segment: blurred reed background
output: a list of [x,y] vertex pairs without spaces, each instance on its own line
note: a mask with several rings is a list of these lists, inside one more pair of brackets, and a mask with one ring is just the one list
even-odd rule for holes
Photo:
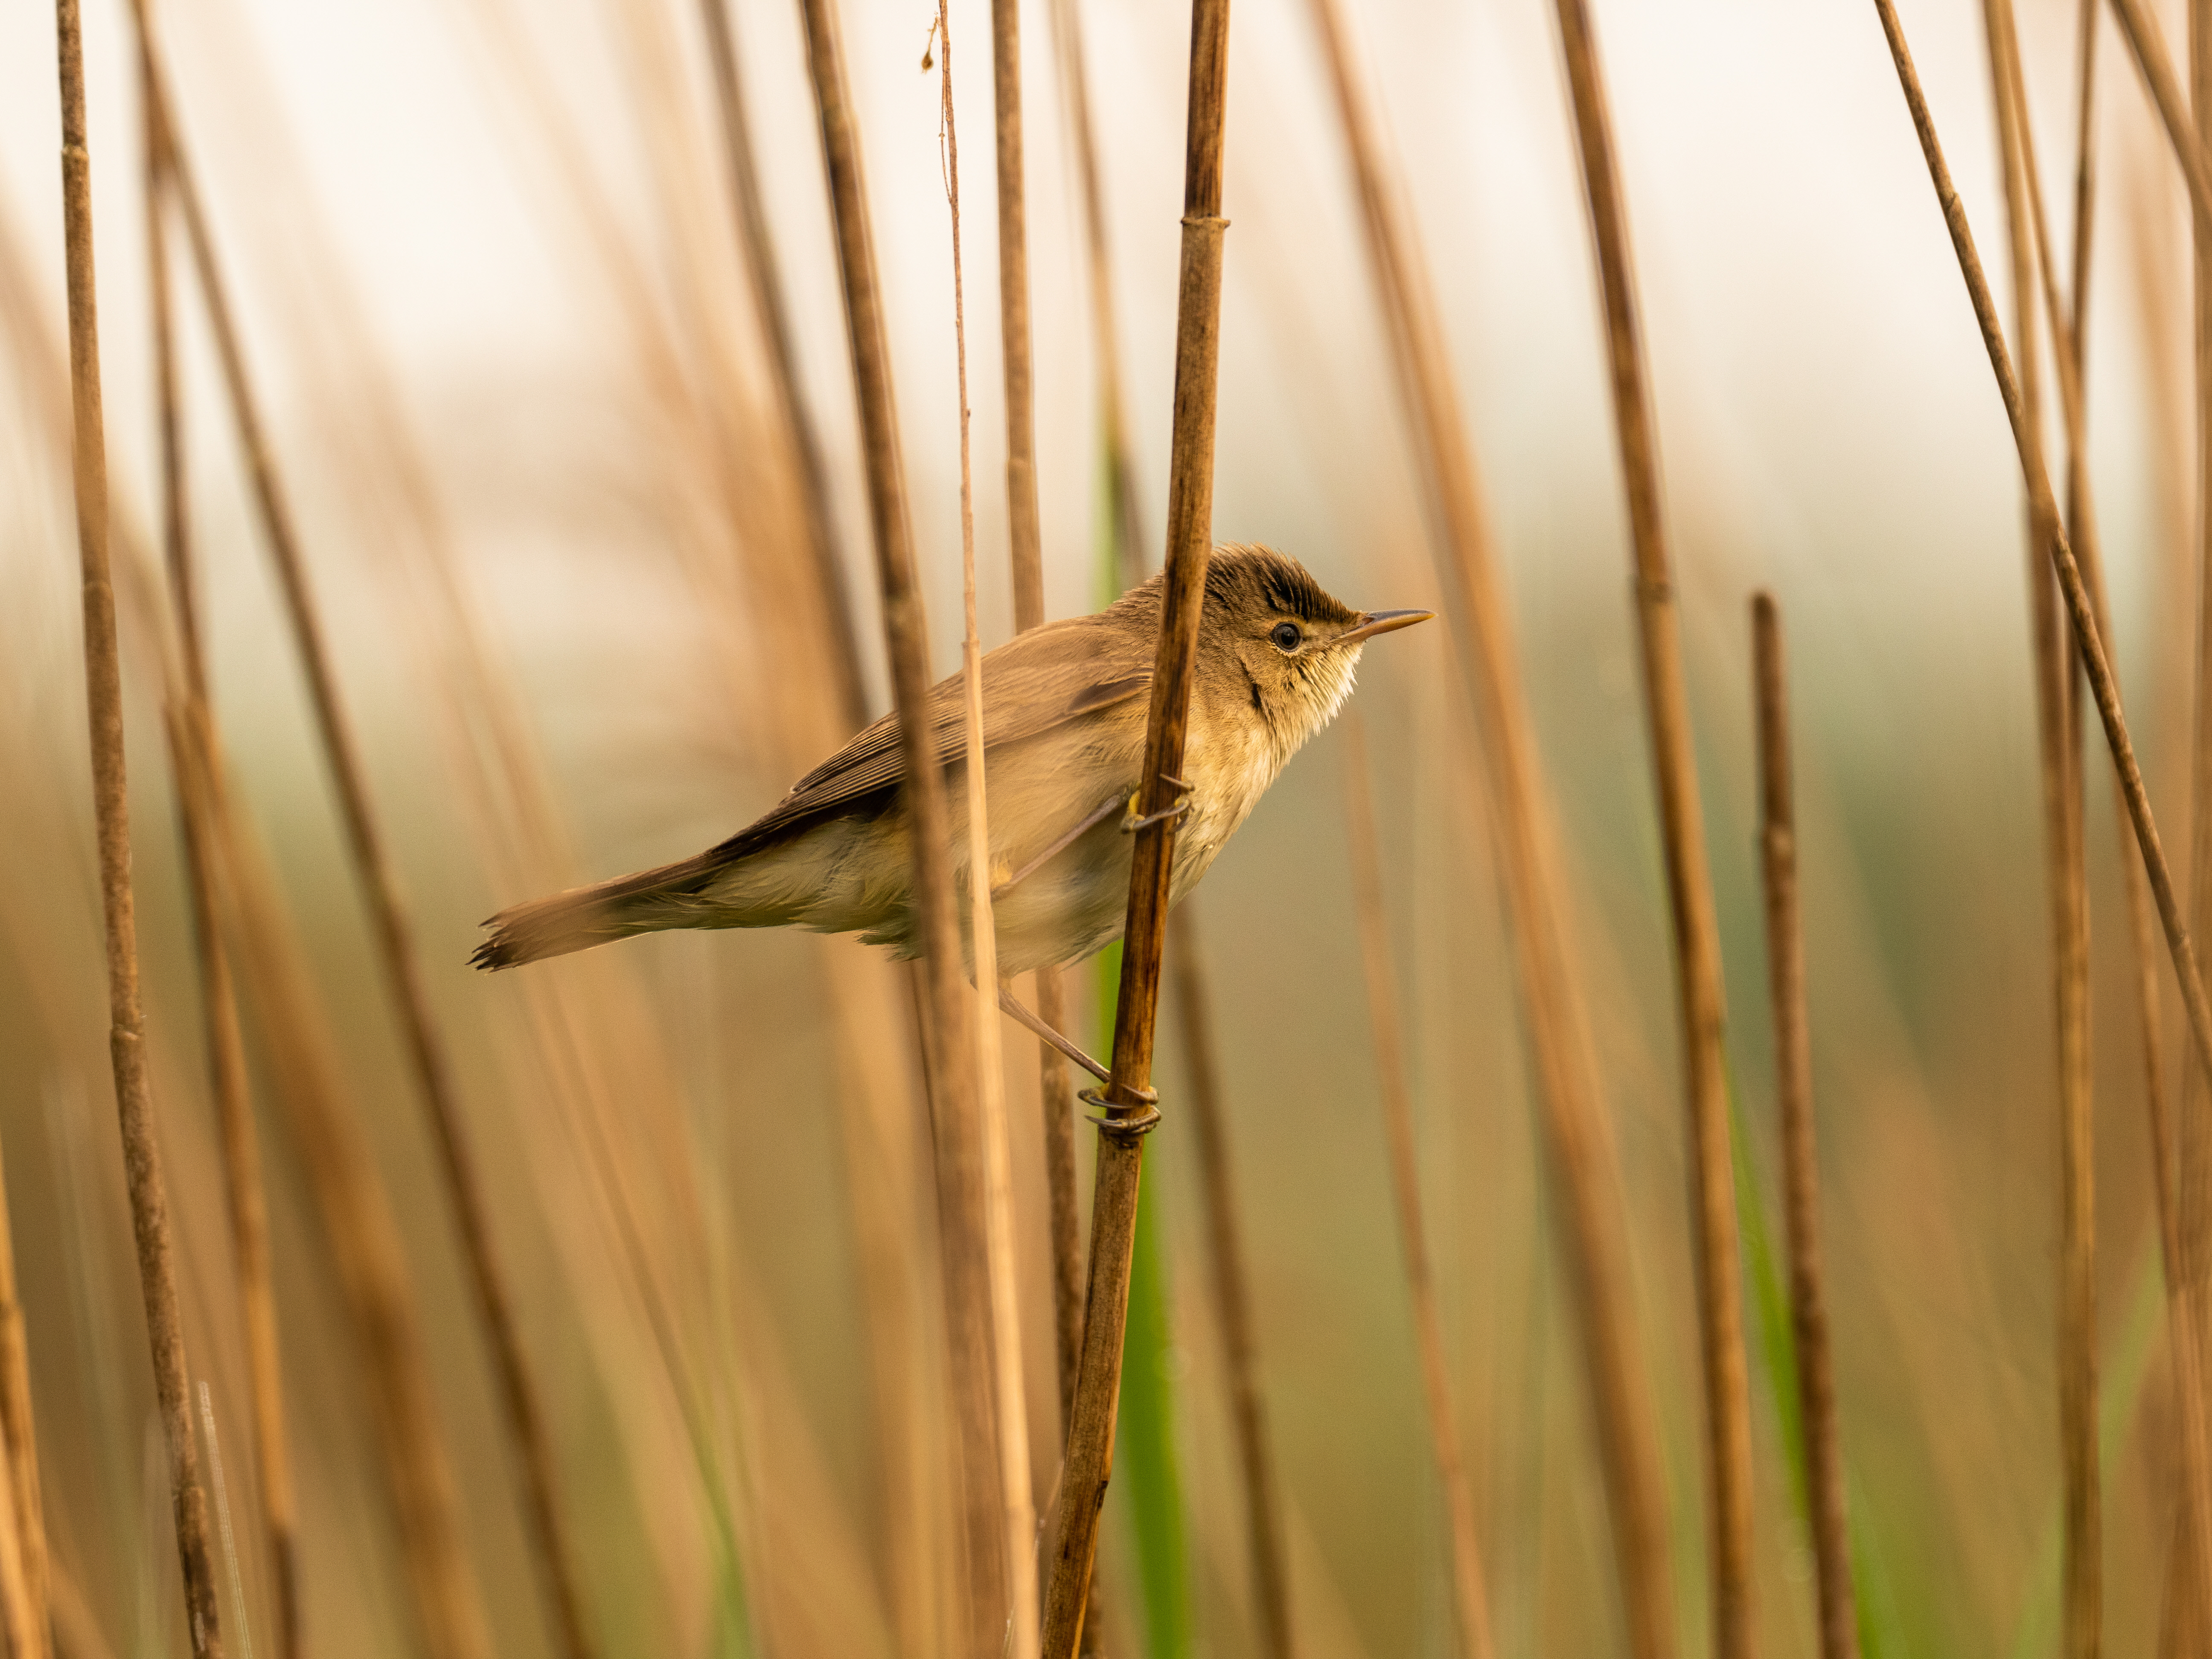
[[[607,1655],[947,1654],[952,1448],[926,1131],[904,974],[847,939],[666,934],[489,981],[466,967],[477,919],[551,888],[662,862],[719,839],[855,726],[841,663],[854,634],[862,717],[887,707],[844,328],[798,15],[779,0],[730,0],[739,82],[787,301],[801,401],[819,435],[841,593],[815,579],[800,456],[732,210],[709,37],[690,0],[155,0],[176,118],[421,964],[535,1383],[587,1624]],[[1768,1654],[1818,1648],[1788,1328],[1756,831],[1750,592],[1771,588],[1788,623],[1808,974],[1833,1353],[1868,1655],[2036,1656],[2061,1651],[2060,1106],[2020,474],[1871,7],[1607,1],[1597,21],[1636,252],[1726,975],[1755,1468],[1756,1632]],[[427,1651],[416,1605],[441,1568],[474,1585],[501,1656],[560,1651],[399,1012],[389,996],[228,404],[204,293],[173,218],[169,235],[190,520],[211,702],[244,847],[224,904],[265,1167],[296,1492],[301,1648],[337,1658]],[[1352,10],[1353,72],[1378,114],[1469,420],[1559,829],[1572,959],[1618,1142],[1680,1652],[1710,1644],[1703,1412],[1662,843],[1641,708],[1603,334],[1549,8],[1394,0]],[[76,1659],[185,1650],[101,1006],[73,543],[50,14],[0,12],[0,1115],[61,1648]],[[1364,973],[1344,732],[1291,766],[1204,888],[1212,1048],[1279,1504],[1296,1647],[1308,1658],[1461,1652]],[[1453,633],[1420,629],[1374,653],[1356,702],[1443,1348],[1498,1652],[1581,1655],[1624,1647],[1570,1280],[1519,1024],[1493,830]],[[1411,441],[1318,38],[1298,8],[1236,16],[1215,529],[1302,559],[1361,606],[1443,606]],[[1170,0],[1024,14],[1039,477],[1048,616],[1087,610],[1158,562],[1188,14]],[[221,1584],[232,1651],[280,1651],[164,684],[179,672],[164,588],[137,46],[124,8],[84,19],[136,852],[151,1055],[193,1384],[204,1381],[243,1602]],[[2199,509],[2188,208],[2174,157],[2107,22],[2094,73],[2089,447],[2116,653],[2168,853],[2185,872],[2192,813]],[[1188,1038],[1169,1014],[1123,1421],[1099,1577],[1102,1651],[1271,1653],[1257,1601],[1189,1097]],[[2135,957],[2094,721],[2087,802],[2106,1648],[2185,1655],[2212,1640],[2170,1571],[2179,1492]],[[932,8],[851,0],[842,10],[937,668],[957,660],[960,546],[949,252]],[[1012,627],[992,271],[989,7],[951,5],[964,186],[985,643]],[[1905,17],[1984,256],[2008,305],[2005,220],[1984,17],[1962,0],[1911,0]],[[1008,1030],[1022,1306],[1040,1501],[1057,1447],[1052,1268],[1030,1040]],[[1079,20],[1118,327],[1133,502],[1110,489],[1091,255],[1056,30]],[[2026,0],[2026,95],[2060,247],[2072,237],[2079,8]],[[451,1466],[453,1559],[430,1560],[396,1468],[425,1447]],[[2170,1110],[2183,1112],[2186,1032],[2158,959]]]

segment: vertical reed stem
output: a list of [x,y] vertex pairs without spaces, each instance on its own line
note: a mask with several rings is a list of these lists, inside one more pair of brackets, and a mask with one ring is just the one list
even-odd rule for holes
[[1418,1147],[1399,994],[1389,939],[1370,769],[1361,720],[1353,713],[1345,721],[1346,814],[1371,1031],[1401,1247],[1420,1364],[1428,1425],[1449,1522],[1454,1603],[1462,1659],[1489,1659],[1494,1650],[1474,1503],[1452,1401],[1443,1338],[1423,1217]]
[[52,1650],[49,1611],[52,1598],[23,1316],[18,1294],[11,1224],[6,1198],[4,1166],[0,1166],[0,1455],[6,1462],[7,1497],[0,1504],[0,1524],[5,1524],[12,1545],[0,1540],[0,1577],[8,1574],[6,1555],[11,1548],[15,1563],[12,1578],[0,1583],[11,1629],[20,1625],[21,1641],[11,1633],[9,1651],[26,1659],[47,1659]]
[[1658,465],[1622,198],[1602,78],[1585,0],[1556,0],[1604,300],[1613,406],[1630,514],[1645,700],[1659,793],[1677,970],[1680,1035],[1692,1146],[1691,1188],[1705,1383],[1715,1650],[1721,1659],[1750,1659],[1754,1632],[1751,1557],[1753,1487],[1747,1379],[1741,1329],[1741,1297],[1722,1038],[1724,1013],[1718,939],[1707,869],[1674,585],[1661,508]]
[[[163,545],[171,600],[180,648],[182,678],[167,720],[199,975],[211,1098],[216,1104],[252,1405],[255,1459],[278,1655],[296,1659],[301,1650],[295,1508],[290,1448],[285,1424],[276,1300],[270,1267],[264,1182],[231,963],[222,937],[216,883],[219,836],[209,797],[222,785],[207,683],[187,509],[167,242],[168,167],[159,122],[144,121],[146,222],[155,368]],[[152,64],[141,43],[141,86],[151,87]]]
[[1818,1592],[1818,1626],[1821,1659],[1858,1659],[1856,1612],[1848,1542],[1844,1470],[1841,1449],[1820,1232],[1817,1156],[1784,638],[1778,608],[1771,594],[1761,592],[1753,600],[1761,830],[1760,847],[1772,1030],[1783,1142],[1791,1313]]
[[[1968,292],[2028,484],[2032,509],[2044,527],[2041,539],[2050,552],[2074,629],[2075,639],[2124,793],[2135,836],[2157,905],[2188,1018],[2197,1064],[2212,1063],[2212,1008],[2208,1008],[2197,953],[2179,905],[2092,602],[2056,501],[1964,210],[1957,196],[1893,0],[1874,1]],[[2182,1422],[2184,1486],[2201,1582],[2212,1582],[2201,1554],[2212,1542],[2212,1488],[2208,1488],[2206,1437],[2198,1374],[2201,1336],[2191,1297],[2176,1296],[2168,1304]]]
[[149,118],[159,125],[168,173],[185,218],[199,283],[264,534],[277,568],[293,636],[308,682],[320,742],[337,789],[348,842],[410,1065],[430,1121],[441,1174],[461,1239],[465,1274],[491,1358],[502,1425],[521,1486],[525,1527],[551,1624],[565,1659],[593,1659],[573,1549],[560,1513],[554,1454],[538,1391],[526,1361],[507,1281],[497,1259],[482,1188],[467,1141],[448,1060],[413,947],[411,926],[368,792],[366,772],[343,708],[292,518],[246,366],[234,313],[143,0],[132,0],[148,68]]
[[119,659],[108,540],[108,499],[100,387],[90,182],[80,19],[77,0],[57,0],[62,144],[61,154],[74,446],[73,475],[81,562],[89,738],[109,993],[111,1056],[139,1273],[159,1413],[162,1425],[191,1643],[195,1659],[217,1659],[223,1650],[204,1496],[190,1413],[184,1334],[177,1296],[167,1194],[144,1050],[132,880]]
[[1572,1278],[1630,1646],[1637,1659],[1666,1659],[1674,1651],[1674,1608],[1656,1417],[1632,1304],[1628,1243],[1618,1162],[1601,1102],[1565,933],[1564,902],[1553,861],[1536,743],[1469,438],[1445,368],[1449,360],[1432,284],[1387,183],[1377,125],[1353,75],[1339,8],[1328,0],[1313,8],[1354,169],[1370,264],[1389,337],[1400,396],[1422,466],[1437,559],[1497,813],[1498,850],[1522,1012],[1555,1183],[1562,1200],[1558,1215]]
[[985,1173],[985,1215],[999,1466],[1004,1518],[1009,1629],[1004,1650],[1013,1659],[1036,1659],[1038,1639],[1036,1504],[1032,1486],[1013,1235],[1012,1163],[1004,1092],[997,954],[991,890],[994,878],[988,826],[982,678],[977,589],[953,66],[947,0],[939,0],[938,16],[945,180],[951,217],[957,374],[963,624],[964,768],[970,939],[978,1107]]
[[[2081,781],[2081,754],[2069,654],[2037,516],[2027,514],[2027,553],[2045,840],[2045,890],[2050,917],[2060,1133],[2059,1433],[2064,1484],[2063,1560],[2065,1650],[2068,1659],[2096,1659],[2101,1630],[2101,1552],[2096,1414],[2096,1340],[2094,1224],[2094,1102],[2090,1062],[2088,915]],[[2037,301],[2039,289],[2051,308],[2051,332],[2068,418],[2069,476],[2077,511],[2074,535],[2088,569],[2090,541],[2081,537],[2087,488],[2074,358],[2054,283],[2039,282],[2037,252],[2045,253],[2044,276],[2053,276],[2010,0],[1984,0],[2015,299],[2020,387],[2029,437],[2041,452],[2042,431]]]
[[1112,1449],[1144,1135],[1159,1121],[1151,1078],[1175,824],[1164,813],[1182,798],[1173,780],[1182,767],[1210,542],[1222,250],[1227,222],[1220,216],[1229,14],[1227,0],[1194,0],[1174,413],[1162,621],[1150,700],[1139,815],[1163,818],[1136,833],[1111,1064],[1096,1169],[1085,1345],[1061,1489],[1059,1528],[1045,1610],[1043,1651],[1048,1659],[1071,1659],[1080,1638]]
[[1000,1651],[1009,1608],[1004,1571],[1007,1557],[993,1408],[992,1321],[980,1135],[975,1121],[975,1078],[962,962],[945,782],[928,712],[927,636],[905,499],[888,351],[859,149],[833,0],[801,0],[811,76],[830,185],[893,690],[899,720],[905,786],[902,795],[925,961],[916,994],[925,1007],[933,1097],[937,1107],[936,1161],[945,1247],[948,1334],[962,1456],[963,1522],[968,1558],[964,1648],[975,1653]]
[[1261,1620],[1261,1652],[1270,1659],[1291,1659],[1295,1650],[1279,1488],[1258,1377],[1255,1335],[1227,1141],[1226,1117],[1200,945],[1188,899],[1170,920],[1172,990],[1188,1068],[1192,1122],[1195,1130],[1208,1238],[1208,1257],[1226,1353],[1232,1417],[1244,1487],[1255,1599]]

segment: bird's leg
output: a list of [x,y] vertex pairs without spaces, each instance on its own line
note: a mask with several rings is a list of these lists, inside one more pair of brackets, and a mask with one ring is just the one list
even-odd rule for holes
[[1087,1071],[1102,1082],[1110,1079],[1110,1072],[1021,1004],[1002,983],[998,991],[1000,1008],[1073,1063]]
[[1162,781],[1177,791],[1177,798],[1173,805],[1159,811],[1139,817],[1137,812],[1139,793],[1130,795],[1120,827],[1124,834],[1133,834],[1144,829],[1168,822],[1189,811],[1194,786],[1178,777],[1163,774]]
[[1005,881],[994,888],[993,896],[994,901],[1010,890],[1048,860],[1121,808],[1124,804],[1118,799],[1109,800],[1032,859]]

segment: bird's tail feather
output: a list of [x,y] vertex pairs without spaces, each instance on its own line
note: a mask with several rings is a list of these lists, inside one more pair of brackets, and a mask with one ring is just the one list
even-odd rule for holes
[[517,905],[490,917],[483,925],[492,931],[471,959],[478,969],[495,970],[580,951],[643,933],[690,927],[729,925],[738,921],[708,897],[708,889],[727,866],[711,852],[683,861]]

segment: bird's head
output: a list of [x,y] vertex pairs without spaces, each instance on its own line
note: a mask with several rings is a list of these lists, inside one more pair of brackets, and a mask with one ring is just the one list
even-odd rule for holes
[[1218,692],[1244,696],[1286,751],[1296,748],[1333,719],[1352,689],[1357,663],[1368,638],[1428,619],[1435,613],[1417,610],[1366,612],[1352,610],[1327,592],[1296,560],[1261,545],[1217,546],[1209,561],[1200,636],[1200,672],[1214,678]]

